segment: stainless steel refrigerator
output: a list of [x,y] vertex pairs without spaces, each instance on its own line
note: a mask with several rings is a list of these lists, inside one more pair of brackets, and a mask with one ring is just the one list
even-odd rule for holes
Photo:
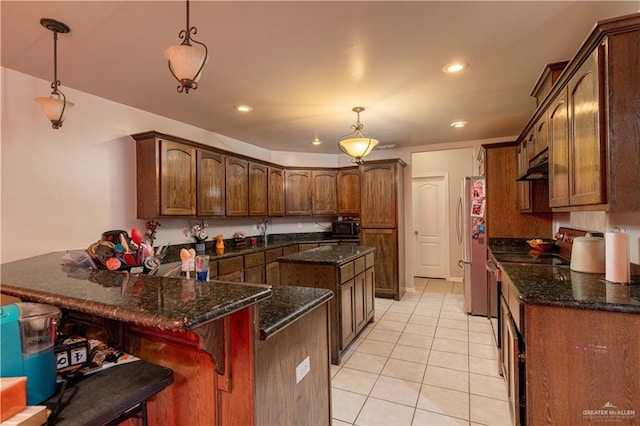
[[487,227],[486,218],[486,191],[485,178],[481,176],[471,176],[463,178],[461,196],[458,203],[457,216],[457,230],[459,243],[462,247],[463,258],[457,264],[464,269],[464,310],[472,315],[495,316],[495,303],[496,296],[493,291],[488,291],[487,273],[485,267],[487,259],[487,250],[488,238],[486,232]]

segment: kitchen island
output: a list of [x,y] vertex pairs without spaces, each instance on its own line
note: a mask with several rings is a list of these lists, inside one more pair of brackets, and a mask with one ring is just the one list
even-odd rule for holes
[[[1,292],[24,300],[53,305],[62,309],[66,320],[84,324],[102,334],[109,344],[148,361],[171,368],[174,372],[174,383],[148,402],[149,424],[183,424],[202,425],[225,424],[327,424],[330,420],[328,302],[333,295],[329,290],[300,287],[282,287],[274,290],[269,286],[216,281],[202,282],[179,278],[160,277],[82,268],[62,264],[63,252],[57,252],[1,265]],[[302,373],[296,374],[296,367],[301,366]]]
[[331,362],[339,366],[343,354],[367,324],[373,321],[375,312],[374,306],[375,288],[374,248],[359,246],[325,246],[284,256],[277,259],[280,265],[280,285],[296,285],[328,289],[335,293],[336,297],[330,301],[331,333]]
[[592,274],[573,271],[567,266],[513,263],[502,262],[499,266],[501,271],[500,296],[500,357],[502,370],[507,384],[514,425],[525,424],[587,424],[613,421],[617,424],[636,424],[640,415],[640,289],[636,275],[634,285],[612,284],[604,281],[604,274]]

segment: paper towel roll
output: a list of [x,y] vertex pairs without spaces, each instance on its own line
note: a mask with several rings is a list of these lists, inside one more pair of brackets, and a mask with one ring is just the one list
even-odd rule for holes
[[605,234],[605,248],[606,252],[605,267],[605,279],[608,281],[622,283],[628,283],[630,279],[629,241],[628,234],[620,232],[610,232]]

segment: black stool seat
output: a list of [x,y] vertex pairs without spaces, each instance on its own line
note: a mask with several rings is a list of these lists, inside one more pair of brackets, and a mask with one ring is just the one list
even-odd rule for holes
[[[146,422],[146,400],[163,390],[173,382],[173,370],[141,360],[138,360],[109,368],[83,377],[77,381],[72,381],[67,385],[61,400],[61,406],[57,416],[51,419],[49,424],[58,425],[96,425],[117,424],[141,412],[144,425]],[[59,390],[56,394],[43,403],[55,413],[58,408]]]

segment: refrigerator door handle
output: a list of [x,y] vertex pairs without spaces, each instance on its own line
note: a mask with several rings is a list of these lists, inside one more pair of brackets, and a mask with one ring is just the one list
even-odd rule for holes
[[456,214],[456,231],[459,244],[460,245],[462,245],[462,228],[461,230],[462,224],[462,197],[459,197],[457,205]]

